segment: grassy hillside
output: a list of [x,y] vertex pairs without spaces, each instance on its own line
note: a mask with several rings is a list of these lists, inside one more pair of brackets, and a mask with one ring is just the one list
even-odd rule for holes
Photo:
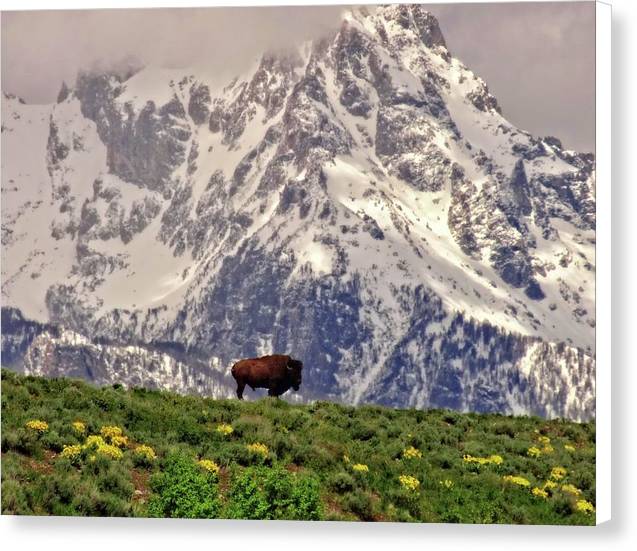
[[397,410],[372,406],[348,407],[326,402],[294,407],[282,399],[265,398],[254,402],[209,399],[141,389],[95,388],[76,380],[24,377],[2,370],[2,510],[3,514],[141,516],[497,523],[594,524],[595,474],[595,424],[495,415],[461,414],[448,411]]

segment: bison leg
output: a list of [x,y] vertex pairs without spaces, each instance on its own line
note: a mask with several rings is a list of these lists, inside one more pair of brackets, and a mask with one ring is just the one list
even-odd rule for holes
[[245,387],[246,386],[244,382],[237,382],[237,396],[239,400],[242,400],[243,398],[243,394]]
[[272,397],[277,397],[281,395],[280,389],[279,389],[277,384],[271,384],[268,390],[268,395]]

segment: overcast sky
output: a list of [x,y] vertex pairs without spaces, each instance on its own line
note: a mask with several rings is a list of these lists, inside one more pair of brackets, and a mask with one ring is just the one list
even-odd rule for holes
[[[325,34],[338,27],[342,6],[321,7],[231,8],[2,12],[2,90],[22,96],[27,102],[46,103],[54,101],[62,81],[73,82],[78,69],[100,63],[107,65],[131,56],[144,62],[173,67],[203,65],[225,79],[246,69],[264,50],[284,47]],[[450,51],[486,81],[509,120],[521,128],[541,136],[556,135],[568,147],[583,151],[594,151],[595,7],[594,1],[572,2],[469,4],[432,4],[427,6],[438,18]]]

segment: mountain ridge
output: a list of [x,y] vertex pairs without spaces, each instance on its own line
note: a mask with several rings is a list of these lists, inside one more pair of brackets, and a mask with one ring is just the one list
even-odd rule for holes
[[[5,175],[10,164],[3,159],[3,254],[31,241],[41,254],[16,260],[17,270],[3,267],[3,304],[20,308],[27,318],[58,324],[76,333],[123,344],[172,342],[218,359],[220,368],[239,357],[282,349],[312,360],[305,398],[328,397],[356,403],[367,400],[393,404],[523,411],[580,418],[594,415],[594,157],[564,150],[555,138],[538,139],[508,124],[485,84],[450,54],[435,18],[419,6],[386,6],[371,13],[354,9],[333,37],[300,49],[298,55],[264,55],[254,73],[221,88],[178,70],[140,70],[127,76],[81,73],[75,86],[50,109],[31,108],[47,162],[15,162],[17,175]],[[42,168],[35,197],[11,190],[29,164]],[[17,121],[9,133],[32,135],[13,102],[5,97],[3,119]],[[49,223],[27,227],[11,212],[24,213]],[[533,355],[542,357],[541,365],[524,372]],[[537,390],[525,403],[522,389],[529,385]],[[465,343],[463,334],[484,336]]]

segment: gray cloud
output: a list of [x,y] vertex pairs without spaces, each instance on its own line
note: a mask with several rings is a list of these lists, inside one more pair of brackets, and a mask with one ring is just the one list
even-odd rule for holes
[[[173,67],[203,65],[223,81],[243,71],[265,50],[281,48],[327,34],[338,26],[343,6],[302,7],[154,9],[2,12],[2,88],[35,103],[46,103],[54,100],[62,80],[73,82],[78,69],[92,66],[96,63],[112,64],[132,55],[144,62]],[[487,82],[511,122],[537,135],[556,134],[569,148],[594,151],[594,6],[592,2],[478,4],[434,4],[427,6],[438,18],[452,54],[462,60]]]
[[563,140],[565,146],[582,151],[595,151],[595,1],[579,2],[533,2],[469,4],[433,4],[427,7],[438,19],[451,52],[486,81],[492,93],[497,97],[505,116],[516,125],[537,135],[554,135]]

